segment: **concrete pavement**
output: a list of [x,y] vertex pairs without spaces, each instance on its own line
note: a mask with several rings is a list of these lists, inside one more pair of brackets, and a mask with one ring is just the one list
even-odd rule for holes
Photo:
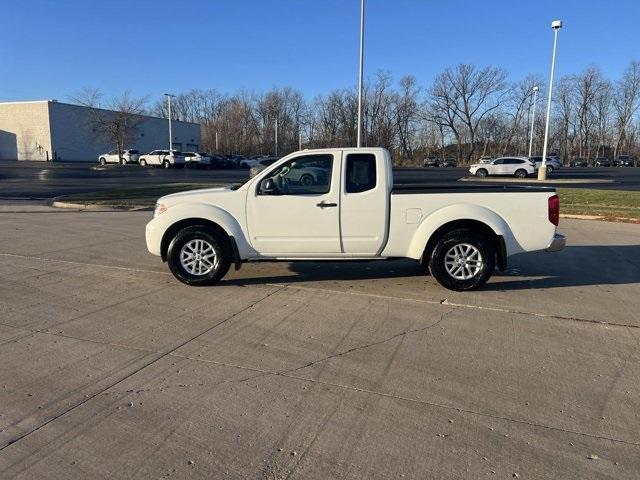
[[507,274],[495,276],[481,292],[456,293],[443,289],[412,262],[346,263],[284,263],[247,265],[216,287],[190,288],[174,281],[164,264],[144,250],[143,227],[150,213],[72,212],[37,208],[28,212],[0,211],[0,470],[2,478],[524,478],[637,478],[640,474],[640,352],[640,250],[638,225],[583,221],[562,221],[562,231],[570,236],[568,248],[556,254],[539,253],[513,257]]

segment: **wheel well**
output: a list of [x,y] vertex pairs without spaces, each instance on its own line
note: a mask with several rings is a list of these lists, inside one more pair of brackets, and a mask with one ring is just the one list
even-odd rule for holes
[[486,224],[477,220],[467,219],[463,219],[450,222],[443,225],[436,229],[430,237],[423,253],[422,262],[426,265],[433,249],[442,236],[452,231],[462,229],[466,229],[484,234],[491,239],[497,258],[497,265],[500,270],[505,270],[507,265],[507,260],[506,249],[504,239],[501,235],[496,234],[494,230]]
[[224,229],[219,225],[209,220],[200,218],[190,218],[188,219],[180,220],[169,227],[164,234],[161,243],[161,257],[163,261],[167,261],[167,253],[170,242],[179,231],[187,227],[194,226],[203,226],[212,229],[220,239],[225,242],[229,252],[233,251],[230,237]]

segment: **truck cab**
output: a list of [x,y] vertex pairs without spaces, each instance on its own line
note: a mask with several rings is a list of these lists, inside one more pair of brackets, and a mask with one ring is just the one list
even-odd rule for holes
[[[555,238],[556,214],[557,197],[553,189],[517,187],[510,188],[454,186],[446,188],[394,186],[391,156],[383,148],[343,148],[339,149],[305,150],[293,153],[272,164],[240,186],[190,191],[169,195],[158,200],[153,220],[147,225],[146,235],[148,250],[168,261],[170,269],[179,280],[189,284],[213,283],[223,277],[231,264],[239,265],[254,260],[331,260],[410,258],[422,262],[444,286],[461,290],[476,288],[488,279],[496,265],[504,268],[508,255],[524,251],[557,248],[563,240]],[[443,252],[441,242],[450,239],[452,232],[459,241]],[[446,276],[455,267],[457,274]],[[529,221],[520,217],[529,213]],[[461,249],[450,249],[459,244]]]

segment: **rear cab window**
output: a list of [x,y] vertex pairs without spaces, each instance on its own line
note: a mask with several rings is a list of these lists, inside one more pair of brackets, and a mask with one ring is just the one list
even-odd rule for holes
[[372,189],[376,187],[377,180],[376,163],[376,156],[371,153],[349,153],[346,158],[345,183],[345,193],[361,193]]

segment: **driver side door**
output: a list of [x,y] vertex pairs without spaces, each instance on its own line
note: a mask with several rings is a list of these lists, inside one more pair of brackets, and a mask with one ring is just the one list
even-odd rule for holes
[[[262,255],[270,257],[312,257],[333,256],[341,251],[339,220],[340,180],[340,170],[341,158],[328,153],[302,155],[295,157],[267,173],[248,193],[247,202],[247,225],[250,241],[254,249]],[[270,180],[273,187],[272,191],[264,191],[265,180]]]

